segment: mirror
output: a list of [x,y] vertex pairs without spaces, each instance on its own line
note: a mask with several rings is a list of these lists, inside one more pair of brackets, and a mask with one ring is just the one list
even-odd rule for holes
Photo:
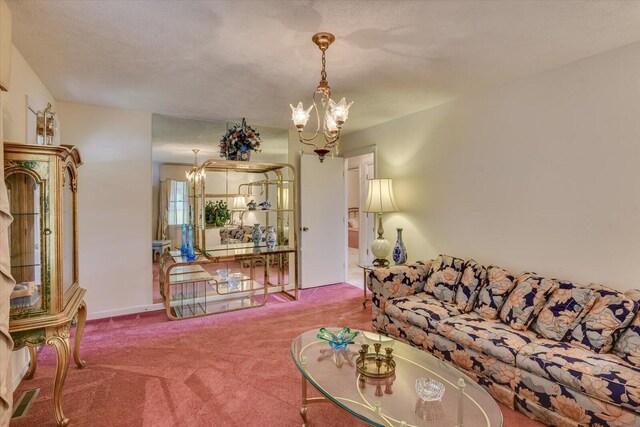
[[76,258],[77,254],[74,252],[75,228],[76,221],[74,209],[75,202],[74,181],[74,171],[68,166],[64,172],[62,191],[62,224],[63,228],[62,235],[62,247],[63,269],[62,275],[63,279],[63,292],[65,296],[65,301],[69,291],[77,281],[76,274]]
[[48,306],[42,298],[42,272],[41,265],[42,255],[41,251],[45,238],[42,233],[41,196],[41,186],[34,176],[27,172],[17,171],[7,176],[5,181],[7,188],[10,207],[10,212],[14,219],[9,228],[11,274],[17,282],[10,297],[10,308],[12,313],[28,310],[42,310]]
[[[193,169],[194,157],[193,148],[198,150],[197,157],[199,165],[209,159],[224,160],[220,155],[219,141],[222,137],[235,123],[230,122],[197,120],[154,114],[152,118],[152,189],[153,199],[152,216],[153,302],[162,302],[159,277],[159,259],[162,252],[169,250],[179,250],[182,243],[182,224],[194,223],[194,189],[187,178],[187,174]],[[258,126],[248,123],[259,132],[262,140],[261,152],[252,154],[250,163],[257,162],[288,163],[288,130]],[[228,217],[209,218],[206,232],[208,241],[213,242],[229,241],[230,235],[236,233],[240,223],[253,225],[248,216],[241,218],[238,210],[242,208],[240,200],[219,199],[227,203]],[[227,182],[207,179],[208,192],[230,193]],[[237,268],[262,268],[258,266],[223,265],[209,265],[206,270],[212,275],[217,275],[217,270],[232,271]],[[255,275],[260,278],[263,274],[256,271]],[[238,186],[241,182],[234,182],[234,187]]]

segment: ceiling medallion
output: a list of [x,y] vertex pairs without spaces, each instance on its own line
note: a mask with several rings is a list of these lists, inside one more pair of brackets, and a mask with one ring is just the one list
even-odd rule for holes
[[[344,97],[337,103],[330,98],[331,91],[327,80],[325,53],[329,47],[335,40],[334,35],[324,32],[313,35],[312,40],[322,52],[322,62],[321,79],[312,97],[312,105],[306,110],[300,101],[296,107],[290,104],[292,112],[292,120],[298,131],[299,141],[303,144],[316,147],[314,151],[319,157],[320,162],[324,161],[325,156],[333,150],[338,154],[338,144],[341,130],[348,117],[349,109],[354,102],[347,103]],[[315,107],[317,121],[315,133],[311,136],[302,135],[310,116],[311,110]],[[316,138],[321,132],[326,143],[321,147],[315,143]],[[319,101],[324,113],[322,123],[320,119],[320,114],[317,101]]]

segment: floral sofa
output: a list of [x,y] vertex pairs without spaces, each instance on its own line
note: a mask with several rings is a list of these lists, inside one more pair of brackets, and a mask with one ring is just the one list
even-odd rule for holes
[[562,280],[545,278],[533,273],[522,273],[518,277],[497,266],[483,266],[474,261],[441,255],[433,261],[373,270],[367,283],[372,293],[372,324],[376,330],[423,349],[453,364],[488,390],[496,400],[533,418],[554,426],[640,426],[640,291],[632,290],[625,294],[599,285],[584,286]]

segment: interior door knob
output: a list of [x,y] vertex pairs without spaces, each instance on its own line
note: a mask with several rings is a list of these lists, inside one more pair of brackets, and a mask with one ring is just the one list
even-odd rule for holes
[[309,228],[307,227],[303,227],[302,229],[304,232],[309,231]]

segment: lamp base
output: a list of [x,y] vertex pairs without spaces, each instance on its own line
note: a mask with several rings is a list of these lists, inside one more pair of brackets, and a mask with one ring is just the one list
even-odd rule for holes
[[375,258],[373,265],[377,267],[386,267],[389,265],[389,261],[385,258],[391,253],[391,243],[387,240],[380,236],[373,241],[371,246],[371,250]]
[[377,258],[373,260],[372,264],[376,267],[387,267],[391,264],[390,263],[387,259],[381,258]]

